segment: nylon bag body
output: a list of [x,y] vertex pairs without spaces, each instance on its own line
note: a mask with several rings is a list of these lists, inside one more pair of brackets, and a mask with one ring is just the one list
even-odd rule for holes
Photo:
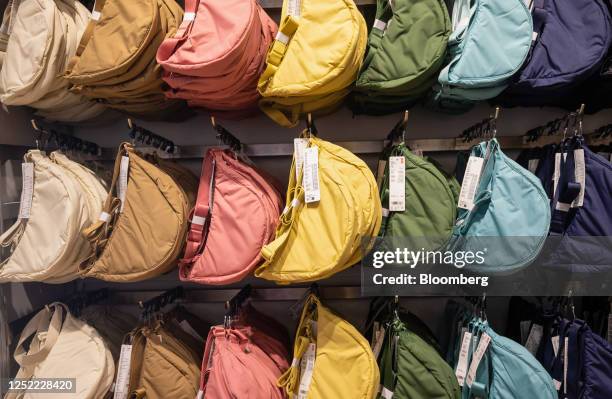
[[544,368],[526,348],[512,340],[499,335],[488,326],[486,322],[478,321],[473,321],[470,325],[469,329],[476,339],[470,344],[468,359],[470,365],[477,348],[486,333],[490,341],[478,366],[474,379],[471,384],[466,380],[462,390],[462,399],[483,398],[509,399],[522,398],[554,399],[558,397],[552,378]]
[[[577,273],[593,273],[607,271],[612,250],[594,241],[589,241],[588,237],[612,237],[612,210],[609,205],[612,194],[612,164],[604,158],[591,151],[580,138],[576,138],[562,146],[560,152],[549,154],[549,158],[540,162],[553,165],[542,178],[553,180],[555,157],[559,158],[559,177],[557,186],[552,188],[552,219],[550,233],[556,241],[554,250],[547,251],[548,256],[541,260],[547,267],[558,268]],[[581,183],[576,181],[577,151],[581,151],[585,169],[584,194],[582,206],[573,206],[580,195]],[[561,153],[565,153],[561,162]],[[588,238],[582,241],[580,237]]]
[[[25,157],[25,162],[32,164],[33,172],[32,176],[31,207],[28,218],[19,219],[0,238],[3,247],[9,247],[10,256],[0,263],[0,281],[9,282],[44,281],[51,283],[62,283],[73,280],[78,277],[78,264],[92,254],[80,231],[97,218],[94,214],[100,209],[95,200],[99,198],[99,182],[90,182],[91,186],[79,179],[75,173],[49,158],[37,150],[30,150]],[[53,154],[56,159],[61,155]],[[98,192],[88,191],[92,188]]]
[[280,195],[274,186],[255,168],[239,160],[236,155],[230,151],[219,149],[210,149],[203,160],[201,177],[196,205],[192,213],[185,253],[180,263],[180,276],[182,280],[208,284],[227,284],[239,281],[253,271],[261,262],[261,248],[272,240],[281,210],[282,202]]
[[186,4],[186,12],[190,18],[185,18],[174,36],[165,40],[157,51],[157,60],[164,70],[163,78],[170,88],[166,92],[167,97],[187,100],[189,104],[228,115],[245,116],[257,110],[257,103],[260,97],[257,88],[257,83],[265,65],[266,52],[277,30],[277,26],[255,0],[210,1],[188,0]]
[[458,218],[449,245],[452,250],[480,251],[502,237],[508,237],[504,241],[504,245],[496,245],[495,250],[488,251],[482,264],[473,264],[468,267],[476,272],[508,274],[527,266],[537,257],[543,247],[550,224],[550,204],[539,180],[530,172],[505,155],[501,150],[496,139],[481,143],[472,149],[472,156],[486,158],[476,192],[473,210],[459,209]]
[[377,114],[387,114],[401,111],[412,105],[427,93],[436,81],[438,74],[444,63],[448,41],[451,31],[451,22],[444,0],[409,0],[390,2],[379,0],[377,4],[376,20],[370,32],[367,53],[353,93],[350,100],[350,106],[355,113]]
[[336,109],[347,95],[361,67],[367,40],[367,29],[364,19],[352,0],[301,0],[297,2],[284,0],[279,32],[269,48],[266,61],[267,65],[258,83],[258,89],[262,97],[259,104],[263,112],[280,125],[288,127],[296,126],[301,115],[311,112],[327,113]]
[[398,246],[406,246],[402,241],[413,238],[432,249],[438,249],[446,244],[451,235],[457,214],[456,199],[451,186],[458,184],[453,178],[449,179],[440,171],[436,165],[423,158],[412,153],[403,143],[392,148],[388,156],[403,156],[405,160],[405,212],[395,212],[389,211],[389,195],[390,169],[387,161],[381,192],[381,201],[384,205],[382,226],[379,236],[384,238],[387,243],[396,236]]
[[[115,366],[112,355],[102,337],[90,326],[72,316],[64,304],[54,303],[42,310],[28,322],[22,333],[16,348],[14,357],[20,368],[16,378],[28,380],[30,379],[75,378],[75,393],[48,393],[38,394],[30,392],[7,393],[4,399],[32,399],[42,397],[57,399],[71,398],[96,399],[102,398],[112,386],[115,370]],[[33,336],[28,349],[25,348],[25,342]]]
[[380,380],[379,370],[368,341],[349,323],[336,315],[320,303],[319,299],[311,293],[306,300],[296,335],[294,350],[294,358],[291,366],[279,380],[278,384],[284,389],[288,397],[296,395],[300,386],[300,363],[310,344],[315,344],[316,356],[307,395],[309,399],[339,398],[364,399],[372,399],[376,397]]
[[377,235],[380,228],[382,212],[375,179],[367,164],[344,148],[311,136],[308,146],[318,146],[319,181],[321,201],[305,205],[305,194],[302,184],[303,172],[296,177],[295,158],[290,173],[285,210],[281,215],[275,239],[262,248],[262,255],[265,261],[255,272],[256,276],[283,284],[312,281],[326,278],[357,263],[372,246],[367,243]]
[[502,104],[518,106],[533,106],[560,105],[569,94],[580,84],[599,70],[612,43],[612,21],[607,6],[600,0],[559,1],[536,0],[533,7],[534,33],[535,41],[527,61],[508,89],[501,96]]
[[78,122],[98,116],[104,111],[104,106],[88,101],[85,97],[69,92],[69,83],[62,75],[67,62],[76,52],[77,45],[90,18],[90,12],[76,0],[11,0],[7,6],[0,31],[2,36],[3,48],[3,60],[0,64],[0,100],[4,105],[29,106],[38,110],[38,115],[48,119],[71,122]]
[[[106,199],[100,219],[82,232],[90,243],[93,253],[91,257],[81,264],[80,272],[83,277],[93,277],[108,281],[121,282],[138,281],[162,274],[175,267],[183,247],[188,225],[187,218],[191,205],[184,190],[173,177],[155,165],[147,161],[136,152],[130,144],[124,142],[118,152],[111,187]],[[122,180],[125,184],[123,199],[121,191]]]
[[206,398],[215,399],[221,399],[232,397],[251,399],[265,398],[276,399],[282,399],[286,396],[276,384],[277,380],[287,367],[286,360],[284,369],[279,369],[278,365],[272,359],[273,352],[266,352],[263,348],[270,349],[265,344],[261,347],[253,342],[252,336],[257,335],[260,344],[271,339],[249,327],[225,328],[221,325],[212,328],[208,335],[202,367],[201,391]]
[[507,87],[509,80],[522,66],[529,53],[533,28],[531,14],[522,0],[462,0],[454,2],[453,17],[453,31],[449,40],[449,61],[439,74],[439,85],[434,89],[435,93],[433,98],[435,106],[443,110],[454,111],[467,109],[475,102],[490,99],[497,96]]
[[461,391],[454,372],[446,362],[440,356],[436,350],[404,325],[401,320],[395,319],[388,328],[381,357],[382,391],[379,398],[393,397],[399,399],[420,399],[437,398],[460,399]]
[[91,20],[80,42],[75,56],[70,60],[65,75],[72,85],[71,90],[117,110],[146,117],[159,117],[177,108],[180,103],[166,100],[163,91],[162,68],[156,63],[156,51],[166,37],[171,37],[176,31],[183,16],[183,9],[173,0],[135,0],[127,2],[118,0],[96,1],[94,12],[97,19]]
[[199,365],[201,361],[201,355],[198,348],[192,345],[188,335],[170,323],[164,324],[159,324],[140,328],[130,334],[132,349],[132,354],[130,363],[129,386],[130,398],[139,399],[163,399],[167,398],[186,399],[191,399],[196,397],[198,391],[199,373]]

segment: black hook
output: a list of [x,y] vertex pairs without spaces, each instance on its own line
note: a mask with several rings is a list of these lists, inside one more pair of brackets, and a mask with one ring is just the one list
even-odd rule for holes
[[174,142],[159,135],[154,133],[147,129],[140,126],[133,122],[131,118],[127,118],[128,126],[129,130],[130,128],[129,137],[133,140],[137,140],[144,144],[155,148],[161,151],[171,154],[175,153],[176,147]]
[[221,141],[225,145],[229,147],[232,151],[237,152],[243,152],[244,146],[238,138],[237,138],[221,125],[217,123],[215,117],[211,115],[211,123],[214,129],[217,133],[217,139]]

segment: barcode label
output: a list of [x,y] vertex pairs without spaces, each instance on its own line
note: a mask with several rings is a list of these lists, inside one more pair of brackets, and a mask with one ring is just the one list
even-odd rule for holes
[[461,347],[460,352],[459,360],[455,372],[459,385],[462,386],[464,385],[467,371],[468,362],[470,345],[472,337],[472,333],[471,333],[466,330],[463,334]]
[[123,212],[126,198],[126,194],[128,181],[129,163],[129,156],[122,156],[120,167],[120,172],[119,179],[117,183],[118,197],[121,202],[120,212]]
[[295,178],[299,183],[299,176],[302,171],[304,161],[305,151],[308,145],[308,139],[300,138],[296,138],[294,141],[294,147],[295,169]]
[[401,212],[405,211],[405,180],[406,176],[405,163],[405,156],[393,156],[389,158],[389,210],[395,212]]
[[127,399],[128,395],[131,363],[132,345],[122,345],[118,364],[118,368],[113,399]]
[[537,352],[540,345],[541,340],[543,336],[543,327],[537,324],[533,324],[525,345],[525,347],[531,354],[535,356]]
[[300,17],[301,13],[301,0],[289,0],[287,3],[287,13],[289,16]]
[[25,163],[22,163],[22,188],[20,205],[19,212],[19,219],[26,219],[30,218],[31,211],[33,198],[34,170],[34,164],[29,162]]
[[474,156],[470,156],[467,165],[459,196],[458,207],[467,210],[472,210],[474,206],[474,200],[482,171],[484,162],[484,158]]
[[386,160],[379,160],[378,163],[376,179],[377,181],[377,186],[380,188],[382,184],[384,177],[385,170],[387,162]]
[[381,351],[385,336],[385,334],[386,330],[384,326],[379,326],[379,328],[374,329],[374,338],[373,336],[374,341],[372,347],[372,351],[374,355],[375,358],[379,358],[378,357]]
[[577,198],[572,202],[571,207],[582,207],[583,205],[585,192],[586,180],[585,164],[584,149],[575,149],[574,152],[574,161],[575,165],[574,172],[575,176],[575,181],[580,184],[581,189],[579,194]]
[[608,339],[607,337],[608,342],[612,344],[612,313],[610,313],[608,317]]
[[301,371],[300,384],[297,399],[307,399],[309,390],[311,383],[314,369],[316,354],[316,344],[310,343],[304,355],[301,360],[300,367]]
[[318,146],[312,146],[305,150],[304,164],[303,183],[305,194],[305,203],[311,203],[320,201],[319,173],[318,168]]

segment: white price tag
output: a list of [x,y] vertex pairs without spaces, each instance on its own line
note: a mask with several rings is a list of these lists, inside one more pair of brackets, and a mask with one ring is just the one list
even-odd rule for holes
[[382,184],[384,178],[384,174],[387,163],[387,161],[385,160],[379,160],[378,163],[376,178],[378,187],[380,188]]
[[484,162],[484,158],[474,156],[470,156],[467,165],[461,188],[457,207],[468,210],[472,210],[474,206],[474,200],[482,172]]
[[312,203],[320,201],[320,195],[321,197],[319,182],[318,157],[318,146],[311,146],[305,150],[304,163],[303,184],[305,195],[305,203]]
[[564,345],[564,375],[563,379],[564,393],[566,396],[567,392],[567,386],[568,366],[568,356],[569,338],[565,336]]
[[91,19],[94,21],[99,21],[101,17],[101,13],[98,11],[93,10],[91,14]]
[[462,342],[459,355],[459,360],[455,372],[458,382],[461,387],[464,385],[467,372],[468,361],[470,345],[472,337],[472,333],[465,331],[463,335]]
[[571,207],[575,208],[583,206],[584,199],[586,178],[585,163],[584,149],[575,149],[574,152],[574,160],[575,168],[574,173],[575,181],[581,186],[580,192],[577,198],[572,202]]
[[300,17],[301,15],[301,0],[288,0],[287,7],[287,14],[290,16],[296,17]]
[[113,399],[127,399],[128,397],[131,361],[132,345],[122,345],[119,359],[117,367],[117,374]]
[[22,188],[20,205],[19,212],[19,219],[27,219],[30,217],[33,199],[34,170],[34,163],[27,162],[22,164]]
[[386,330],[384,326],[380,326],[380,328],[375,330],[374,331],[374,341],[372,346],[372,350],[375,358],[379,358],[378,357],[381,351],[385,336],[385,334]]
[[183,21],[188,21],[186,22],[194,21],[196,16],[196,13],[194,12],[185,12],[183,16]]
[[395,212],[401,212],[405,211],[405,156],[393,156],[389,158],[389,210]]
[[535,356],[540,345],[541,340],[543,335],[543,327],[537,324],[533,324],[525,345],[525,347],[531,354]]
[[118,198],[121,201],[120,212],[123,212],[126,196],[128,180],[129,166],[129,156],[122,156],[120,167],[120,172],[119,179],[117,183]]
[[551,341],[553,348],[555,358],[558,354],[560,342],[560,338],[559,336],[555,336],[551,338]]
[[489,335],[485,333],[483,333],[478,344],[476,351],[473,356],[468,373],[466,381],[468,387],[471,387],[476,377],[476,374],[480,363],[487,349],[491,339]]
[[607,338],[608,342],[612,344],[612,312],[611,312],[608,317],[608,331]]
[[536,171],[540,161],[539,159],[530,159],[528,162],[528,170],[533,173],[535,174]]
[[532,322],[531,320],[525,320],[520,322],[521,343],[524,346],[526,342],[529,335],[530,330]]
[[299,176],[302,170],[304,162],[305,151],[308,145],[308,139],[302,138],[295,138],[294,141],[294,147],[295,169],[295,174],[296,181],[299,181]]
[[301,372],[300,383],[297,399],[306,399],[308,395],[314,369],[316,354],[316,344],[310,343],[306,351],[301,360],[300,367]]

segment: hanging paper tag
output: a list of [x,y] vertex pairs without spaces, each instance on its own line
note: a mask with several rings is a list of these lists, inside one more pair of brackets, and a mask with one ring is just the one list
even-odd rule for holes
[[531,354],[535,356],[540,345],[541,340],[543,335],[543,327],[537,324],[533,324],[525,345],[525,347]]
[[384,178],[384,174],[387,163],[387,161],[383,159],[378,161],[377,174],[376,173],[377,186],[380,188],[382,184]]
[[386,330],[384,326],[380,326],[380,328],[376,330],[374,330],[374,341],[372,346],[372,350],[374,355],[374,358],[378,358],[379,355],[381,351],[384,340]]
[[183,16],[183,21],[188,21],[186,22],[194,21],[196,16],[196,13],[194,12],[185,12]]
[[301,0],[289,0],[287,4],[287,14],[290,16],[296,17],[300,17],[301,13]]
[[118,193],[118,197],[121,202],[120,210],[121,214],[123,211],[126,197],[127,185],[128,181],[129,161],[129,156],[122,156],[120,167],[120,172],[117,189]]
[[19,219],[27,219],[30,217],[32,205],[33,198],[34,170],[34,163],[27,162],[22,164],[22,188],[20,205],[19,212]]
[[607,338],[608,342],[612,344],[612,312],[611,312],[608,317],[608,331]]
[[99,21],[101,17],[101,13],[99,11],[95,11],[95,10],[91,12],[91,19],[94,21]]
[[471,387],[476,377],[477,370],[480,363],[487,349],[491,339],[489,335],[485,333],[483,333],[478,344],[476,351],[473,356],[470,366],[466,381],[468,387]]
[[559,336],[555,336],[551,338],[551,341],[553,348],[555,358],[558,355],[560,340]]
[[529,334],[532,322],[531,320],[525,320],[520,322],[520,326],[521,342],[522,345],[525,345],[526,342]]
[[301,360],[301,364],[300,367],[301,371],[300,384],[297,399],[305,399],[307,398],[312,378],[315,363],[316,351],[316,344],[310,343],[304,355]]
[[127,399],[128,397],[131,361],[132,345],[122,345],[121,348],[119,361],[117,367],[117,374],[114,394],[113,399]]
[[320,201],[319,173],[318,168],[318,146],[313,146],[306,149],[304,155],[304,162],[303,185],[305,193],[305,203],[311,203]]
[[533,173],[535,174],[536,171],[538,166],[539,166],[539,159],[530,159],[528,162],[528,170]]
[[465,331],[463,335],[461,347],[459,355],[459,360],[455,372],[459,385],[463,387],[467,371],[468,359],[470,345],[472,337],[472,333]]
[[474,207],[474,200],[482,171],[484,162],[484,158],[474,156],[470,156],[468,161],[459,196],[458,207],[463,209],[470,210]]
[[577,198],[572,202],[571,207],[574,208],[583,206],[585,190],[585,178],[586,180],[585,164],[584,149],[575,149],[574,152],[574,160],[575,168],[574,173],[575,181],[579,184],[581,188]]
[[301,173],[304,161],[305,151],[308,145],[308,139],[300,138],[296,138],[294,141],[294,149],[295,167],[296,181],[298,181],[300,173]]
[[389,184],[389,210],[395,212],[401,212],[405,211],[405,156],[393,156],[389,158],[389,175],[390,179]]
[[564,375],[563,379],[564,393],[566,396],[567,392],[567,386],[568,366],[568,354],[569,338],[565,336],[564,345]]

